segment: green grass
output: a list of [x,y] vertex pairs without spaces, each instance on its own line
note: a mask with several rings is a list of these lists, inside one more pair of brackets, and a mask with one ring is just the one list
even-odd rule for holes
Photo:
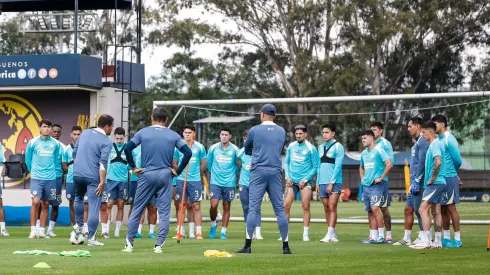
[[[133,253],[129,254],[121,253],[124,243],[123,239],[115,239],[103,240],[105,247],[72,246],[68,240],[70,229],[66,227],[56,227],[57,238],[28,240],[29,227],[8,227],[11,237],[0,239],[0,274],[173,274],[366,274],[461,274],[486,274],[490,265],[490,252],[486,252],[487,225],[466,225],[462,227],[463,248],[419,251],[387,244],[377,245],[364,245],[359,242],[368,235],[367,225],[349,224],[338,224],[337,229],[340,241],[336,244],[325,244],[318,242],[326,234],[326,224],[315,223],[310,226],[310,242],[306,243],[302,242],[302,223],[290,223],[290,246],[294,255],[282,255],[281,243],[277,241],[279,235],[276,223],[266,222],[262,223],[262,233],[265,240],[253,242],[253,254],[249,255],[238,254],[233,258],[205,258],[202,253],[208,249],[224,250],[233,253],[244,244],[244,224],[240,222],[231,222],[228,231],[228,240],[207,240],[209,223],[203,225],[205,239],[200,241],[184,239],[180,244],[169,238],[164,246],[164,253],[159,255],[151,253],[154,241],[146,238],[147,232],[145,228],[143,239],[136,239]],[[89,250],[92,254],[92,258],[70,258],[55,256],[41,256],[13,255],[12,251],[38,249],[58,252],[78,249]],[[490,219],[490,204],[465,203],[458,206],[463,219]],[[361,203],[344,203],[339,205],[339,217],[344,218],[365,216]],[[404,204],[396,203],[390,209],[394,219],[402,219]],[[322,206],[316,201],[312,206],[312,218],[323,218]],[[393,236],[396,241],[403,236],[403,225],[393,225]],[[273,216],[270,203],[264,203],[262,216],[269,217]],[[292,217],[301,217],[302,210],[299,203],[295,203],[292,210]],[[48,270],[32,268],[35,264],[42,261],[46,262],[53,268]],[[241,216],[240,204],[236,201],[232,208],[232,216]],[[208,201],[203,203],[203,214],[207,217]],[[170,238],[174,233],[175,224],[171,224]]]

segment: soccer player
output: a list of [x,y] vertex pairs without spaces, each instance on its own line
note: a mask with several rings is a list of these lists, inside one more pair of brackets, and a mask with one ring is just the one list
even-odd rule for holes
[[62,202],[62,180],[64,172],[62,165],[62,158],[65,147],[65,145],[58,140],[61,136],[62,129],[61,125],[57,124],[52,124],[52,137],[59,142],[60,145],[59,159],[56,163],[56,195],[57,199],[49,202],[52,207],[51,218],[49,222],[48,231],[47,229],[46,235],[50,237],[56,237],[56,235],[53,231],[56,223],[59,211],[59,206]]
[[[3,205],[2,196],[2,188],[0,184],[0,236],[6,236],[4,237],[10,236],[5,226],[5,217]],[[2,145],[0,141],[0,164],[3,164],[5,161]]]
[[[391,219],[391,215],[388,208],[391,204],[389,192],[388,176],[387,174],[383,181],[384,187],[384,200],[381,205],[381,209],[383,216],[384,221],[384,225],[386,229],[386,237],[385,242],[391,244],[392,242]],[[381,122],[373,122],[370,127],[373,132],[375,136],[375,142],[376,146],[380,146],[391,159],[392,164],[394,164],[394,160],[393,149],[392,144],[388,140],[383,137],[384,127]]]
[[[445,170],[446,172],[445,153],[444,146],[441,141],[437,138],[436,131],[436,124],[432,121],[425,121],[422,126],[422,137],[430,144],[426,155],[424,185],[424,190],[422,198],[422,202],[419,209],[424,231],[421,242],[411,246],[409,248],[418,249],[442,248],[441,238],[442,232],[441,233],[442,223],[441,208],[442,198],[446,187]],[[432,208],[432,210],[435,227],[435,240],[431,245],[431,235],[430,231],[431,223],[431,218],[429,212]]]
[[[115,142],[113,144],[109,158],[109,163],[107,175],[107,179],[106,192],[108,197],[107,200],[107,207],[108,213],[112,213],[112,208],[115,202],[117,203],[116,228],[113,235],[118,239],[124,214],[124,208],[125,202],[128,198],[129,184],[128,180],[129,176],[129,166],[124,152],[125,142],[125,129],[121,127],[117,127],[114,131]],[[105,234],[109,234],[109,227],[110,221],[107,221]]]
[[414,221],[414,212],[417,217],[419,228],[419,234],[417,238],[412,244],[420,243],[423,232],[422,222],[418,211],[422,200],[422,195],[424,191],[423,184],[424,180],[425,160],[429,144],[426,140],[421,137],[421,127],[424,121],[419,117],[412,117],[408,123],[408,130],[411,136],[415,141],[415,145],[411,148],[410,171],[410,187],[404,212],[404,223],[405,231],[404,238],[393,244],[394,245],[411,245],[411,233]]
[[303,125],[297,125],[295,128],[295,133],[296,141],[289,144],[286,155],[285,164],[285,176],[287,188],[284,201],[286,214],[289,222],[290,216],[290,208],[298,192],[300,193],[304,217],[303,218],[304,228],[303,237],[303,241],[309,241],[309,237],[308,233],[311,216],[310,211],[310,206],[313,184],[312,180],[317,171],[319,160],[318,151],[311,143],[306,140],[307,134],[307,128]]
[[[157,239],[154,233],[157,217],[156,201],[155,198],[152,198],[147,206],[149,227],[149,231],[148,238],[153,239]],[[135,195],[136,193],[138,177],[135,173],[131,173],[130,179],[129,192],[129,196],[130,208],[128,218],[130,217],[133,208]],[[137,168],[141,168],[141,146],[137,146],[132,152],[133,157],[135,164]],[[138,238],[142,238],[142,227],[145,220],[144,211],[140,220],[140,224],[138,228],[138,231],[135,237]]]
[[[134,205],[134,207],[128,222],[126,242],[123,252],[132,252],[133,248],[133,242],[135,237],[142,213],[151,199],[156,196],[156,201],[159,217],[159,230],[156,244],[154,247],[154,253],[162,253],[162,246],[167,236],[170,223],[172,188],[171,189],[172,175],[176,176],[180,175],[192,156],[192,152],[178,134],[165,127],[167,119],[167,112],[164,108],[158,107],[152,110],[152,126],[143,129],[136,133],[134,137],[129,141],[125,148],[125,153],[129,164],[134,173],[139,176]],[[177,170],[172,167],[174,147],[179,149],[184,155],[183,159]],[[136,168],[132,155],[132,150],[141,144],[141,153],[142,163],[141,168]]]
[[65,147],[62,158],[63,170],[67,171],[66,182],[66,197],[69,202],[70,214],[70,220],[73,227],[76,229],[77,225],[75,218],[74,205],[75,195],[74,191],[73,170],[73,159],[72,157],[73,149],[82,131],[81,126],[73,126],[71,131],[71,135],[72,141],[69,145]]
[[74,165],[73,172],[75,192],[75,216],[78,226],[75,231],[79,238],[83,238],[81,235],[82,231],[84,211],[84,196],[87,195],[88,207],[88,246],[103,246],[104,244],[96,240],[96,232],[99,220],[100,207],[103,193],[105,189],[105,185],[107,173],[109,156],[112,148],[112,142],[108,136],[112,133],[114,120],[110,115],[104,114],[98,118],[97,128],[83,131],[73,149],[73,157]]
[[210,210],[211,226],[209,235],[210,239],[216,238],[217,221],[216,221],[219,202],[221,199],[223,202],[223,207],[222,228],[220,234],[220,239],[227,240],[226,231],[229,222],[231,202],[235,196],[235,192],[238,168],[236,159],[237,157],[238,147],[230,142],[232,136],[231,131],[228,127],[223,127],[220,131],[220,142],[213,145],[209,148],[207,159],[207,168],[211,174],[210,187],[211,206]]
[[[186,207],[188,212],[188,216],[193,218],[189,220],[189,238],[194,239],[202,239],[202,215],[200,207],[200,204],[202,192],[202,180],[201,175],[205,172],[206,166],[206,151],[204,146],[200,143],[194,140],[195,132],[195,127],[192,125],[186,125],[183,129],[183,138],[185,142],[192,150],[192,156],[188,166],[188,173],[186,185],[186,191],[184,197],[182,195],[185,175],[185,171],[177,177],[176,199],[179,203],[177,205],[177,214],[180,210],[182,198],[191,208]],[[184,156],[180,151],[176,150],[175,151],[173,158],[174,167],[179,166]],[[194,237],[194,225],[196,225],[196,234]],[[183,224],[180,232],[183,232]],[[191,138],[193,142],[191,145]]]
[[284,129],[273,122],[276,116],[276,109],[274,105],[265,103],[260,112],[262,124],[251,128],[244,146],[245,154],[252,156],[249,191],[249,210],[246,221],[247,227],[245,245],[235,253],[251,253],[251,243],[254,230],[259,223],[261,204],[266,190],[268,192],[277,220],[283,243],[283,254],[292,254],[288,244],[288,222],[284,209],[282,183],[282,158],[281,154],[286,144],[286,133]]
[[[242,205],[244,215],[245,223],[248,215],[249,209],[249,191],[250,177],[250,173],[252,158],[250,155],[245,154],[244,148],[241,148],[237,154],[237,165],[240,170],[239,187],[240,194],[240,198]],[[261,213],[260,208],[258,213],[259,217],[257,221],[258,223],[255,229],[255,232],[252,239],[262,240],[263,238],[261,235],[260,227],[261,221]],[[248,135],[249,129],[244,131],[243,136],[244,143],[245,143]]]
[[[56,165],[59,160],[60,144],[58,141],[51,137],[52,126],[52,122],[46,119],[42,119],[39,124],[40,130],[40,136],[34,138],[29,141],[27,145],[25,158],[27,167],[31,174],[31,185],[30,189],[32,197],[32,205],[30,214],[31,218],[31,230],[29,238],[50,238],[45,233],[45,228],[48,216],[48,212],[50,201],[57,200]],[[36,229],[36,223],[39,207],[41,207],[40,227],[38,232]]]
[[362,146],[367,147],[362,153],[360,159],[360,176],[362,180],[363,188],[363,197],[365,208],[369,216],[370,235],[368,243],[385,243],[384,232],[383,217],[381,209],[381,206],[386,199],[385,189],[386,177],[393,166],[391,159],[382,147],[375,145],[375,135],[372,130],[366,130],[361,136]]
[[337,206],[342,186],[342,166],[344,159],[344,146],[335,140],[336,128],[335,123],[329,122],[322,126],[322,135],[325,143],[319,146],[318,150],[319,156],[320,154],[317,172],[317,186],[316,190],[323,203],[326,219],[328,226],[328,230],[326,236],[319,242],[339,242],[336,232],[337,212]]
[[[436,132],[440,141],[443,145],[445,152],[445,156],[444,160],[446,169],[445,172],[446,184],[446,188],[443,194],[441,213],[442,213],[443,231],[444,236],[442,240],[442,246],[456,248],[462,247],[462,244],[460,236],[460,218],[456,206],[459,202],[459,185],[462,183],[458,176],[457,171],[462,166],[462,159],[460,154],[459,145],[456,139],[447,129],[447,120],[445,116],[441,115],[437,115],[432,118],[432,120],[436,125]],[[454,241],[451,241],[450,222],[452,221],[454,232]]]

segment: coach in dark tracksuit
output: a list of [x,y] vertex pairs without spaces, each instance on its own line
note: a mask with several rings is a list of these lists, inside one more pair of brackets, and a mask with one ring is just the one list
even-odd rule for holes
[[250,177],[249,198],[249,212],[246,220],[247,230],[247,234],[245,246],[237,251],[237,253],[251,253],[251,237],[258,222],[261,205],[263,197],[267,190],[277,218],[279,228],[283,242],[283,254],[291,254],[288,244],[288,222],[285,214],[283,198],[282,181],[282,160],[281,153],[286,143],[286,133],[284,129],[273,122],[276,116],[276,108],[270,104],[265,104],[260,111],[262,124],[251,128],[244,146],[246,155],[252,155],[252,161]]

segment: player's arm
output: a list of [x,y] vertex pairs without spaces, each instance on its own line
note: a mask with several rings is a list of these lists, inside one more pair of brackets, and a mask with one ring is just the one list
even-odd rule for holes
[[389,172],[393,166],[393,164],[391,158],[382,148],[378,148],[379,156],[384,163],[385,164],[385,168],[382,175],[379,178],[375,179],[376,184],[377,183],[381,182],[384,178],[388,176]]
[[192,156],[192,151],[189,147],[183,140],[179,138],[176,143],[175,147],[177,147],[179,151],[183,154],[183,157],[181,162],[176,171],[176,174],[179,175],[181,174],[189,162]]
[[77,141],[74,146],[72,153],[72,158],[75,163],[75,161],[78,149],[80,139],[82,136],[81,134],[79,138]]
[[252,155],[253,150],[254,132],[255,131],[254,127],[252,128],[251,128],[248,134],[246,141],[244,145],[244,151],[246,155]]
[[33,147],[32,149],[33,144],[32,139],[28,142],[26,149],[25,156],[25,160],[28,171],[32,172],[31,167],[32,169],[32,161]]
[[101,149],[101,153],[99,163],[100,163],[99,168],[99,174],[100,182],[96,190],[95,189],[97,196],[101,196],[104,190],[104,188],[106,180],[108,165],[108,161],[109,157],[112,147],[112,143],[106,142],[102,145]]
[[418,186],[420,186],[420,182],[424,183],[425,164],[426,160],[426,156],[428,148],[428,144],[427,146],[419,144],[417,144],[417,148],[418,148],[416,156],[419,162],[416,173],[415,181],[414,183]]
[[205,175],[207,164],[207,158],[206,151],[204,147],[205,146],[203,146],[200,151],[200,171],[201,175]]
[[290,180],[290,150],[291,146],[288,146],[286,153],[285,163],[285,167],[286,166],[284,170],[285,170],[285,178],[286,180]]
[[359,167],[359,171],[361,180],[362,182],[362,178],[363,180],[365,174],[365,170],[363,165],[360,165]]
[[458,143],[456,139],[454,138],[450,138],[448,141],[448,150],[451,157],[453,161],[454,166],[456,170],[460,168],[462,164],[462,160],[460,152]]
[[206,167],[207,165],[207,169],[211,174],[214,158],[214,148],[216,147],[211,147],[209,151],[208,150],[207,158],[207,162]]
[[316,148],[314,147],[313,146],[311,153],[311,158],[312,166],[311,170],[303,180],[310,181],[312,181],[317,172],[319,160],[318,152]]
[[178,168],[178,160],[174,158],[173,161],[173,168],[176,169]]
[[68,163],[69,155],[67,154],[68,152],[67,148],[63,153],[62,156],[62,166],[65,171],[68,171]]
[[[141,144],[141,131],[138,131],[133,137],[126,145],[124,148],[124,154],[125,152],[127,162],[131,169],[135,169],[136,167],[133,156],[132,152],[137,146]],[[110,149],[109,152],[110,154]]]
[[336,183],[337,181],[340,177],[342,173],[342,167],[345,155],[343,146],[339,144],[338,148],[337,146],[336,149],[336,154],[334,168],[331,179],[330,179],[329,183],[332,184]]
[[432,184],[436,179],[439,173],[441,166],[442,162],[442,158],[441,155],[435,155],[433,159],[434,159],[434,166],[432,174],[427,184],[428,185]]

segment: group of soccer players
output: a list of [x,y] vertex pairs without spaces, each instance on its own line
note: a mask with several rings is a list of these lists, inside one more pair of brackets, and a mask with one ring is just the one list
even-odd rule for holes
[[[152,115],[152,126],[140,130],[130,142],[125,142],[125,130],[119,127],[114,130],[113,141],[108,137],[112,135],[113,119],[107,115],[100,116],[98,126],[84,131],[77,125],[71,129],[71,143],[67,146],[59,142],[62,127],[45,119],[39,123],[40,135],[30,140],[26,149],[26,165],[31,174],[31,232],[28,238],[48,238],[56,236],[53,230],[57,219],[61,196],[63,174],[66,173],[66,197],[70,206],[70,217],[74,230],[73,238],[88,238],[89,246],[103,246],[94,238],[100,217],[102,227],[101,238],[109,238],[111,214],[114,203],[117,208],[115,237],[119,237],[126,202],[130,203],[128,235],[124,252],[132,252],[133,238],[140,238],[145,211],[147,211],[150,230],[148,237],[158,240],[154,252],[159,253],[167,235],[171,204],[164,201],[168,196],[173,197],[177,215],[187,209],[190,238],[202,239],[202,216],[200,203],[206,171],[210,172],[210,213],[211,223],[209,238],[216,239],[218,207],[221,200],[223,209],[220,239],[227,239],[226,231],[229,223],[231,202],[235,199],[236,184],[238,183],[244,216],[247,223],[247,243],[240,253],[250,253],[249,239],[262,239],[260,231],[260,209],[256,192],[250,193],[251,175],[253,168],[252,153],[231,143],[232,132],[226,126],[219,131],[220,142],[210,146],[207,154],[205,147],[195,139],[194,125],[184,125],[180,136],[164,127],[168,115],[164,108],[156,108]],[[420,117],[411,118],[407,126],[415,144],[411,149],[410,172],[411,186],[405,209],[405,236],[396,245],[408,245],[415,249],[450,247],[461,247],[459,216],[455,205],[459,202],[459,178],[456,173],[462,162],[457,141],[447,129],[447,120],[443,115],[438,115],[425,123]],[[286,226],[290,216],[290,208],[299,192],[304,215],[303,241],[309,241],[310,207],[312,192],[316,191],[323,203],[328,230],[321,242],[339,242],[336,230],[337,214],[337,203],[341,194],[344,147],[335,139],[336,125],[330,122],[322,126],[323,143],[317,148],[307,140],[307,127],[299,125],[294,128],[296,140],[287,146],[284,171],[287,188],[281,198],[275,198],[268,189],[278,220],[284,210]],[[368,213],[370,235],[362,243],[392,243],[391,222],[388,177],[394,161],[392,144],[383,137],[383,123],[375,122],[361,136],[362,145],[366,148],[361,154],[360,171],[365,209]],[[275,109],[272,105],[264,105],[262,114],[264,125],[274,125]],[[415,241],[410,241],[415,212],[421,230]],[[0,191],[0,235],[8,236],[5,224]],[[289,254],[287,230],[280,226],[285,254]],[[264,167],[276,167],[264,156],[254,156],[259,164],[262,157]],[[432,238],[430,209],[434,218],[435,238]],[[162,179],[173,179],[173,188],[166,187]],[[186,237],[183,225],[174,238]],[[158,237],[153,233],[159,216],[160,224]],[[451,240],[449,227],[452,220],[455,240]],[[258,141],[248,140],[249,146],[256,150]],[[51,204],[52,213],[47,232],[48,209]],[[247,146],[248,130],[242,134]],[[275,131],[275,127],[268,127],[267,131]],[[169,172],[162,172],[162,167],[167,167]],[[253,214],[248,211],[253,206]],[[184,182],[186,191],[183,196]]]

